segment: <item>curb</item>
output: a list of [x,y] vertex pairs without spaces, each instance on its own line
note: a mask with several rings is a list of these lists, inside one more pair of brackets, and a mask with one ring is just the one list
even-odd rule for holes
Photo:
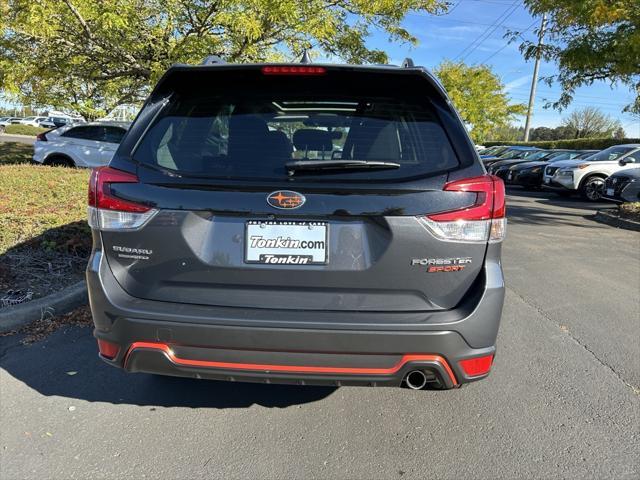
[[17,137],[32,139],[34,139],[37,137],[33,135],[14,134],[10,133],[3,132],[5,133],[0,133],[0,138],[4,136]]
[[613,210],[598,210],[594,217],[595,220],[615,227],[633,231],[637,231],[640,232],[640,223],[632,220],[621,218],[616,214],[618,210]]
[[62,290],[41,298],[11,307],[0,309],[0,333],[17,330],[28,325],[34,321],[41,319],[45,314],[56,315],[67,313],[77,307],[86,304],[88,300],[86,282],[83,280]]

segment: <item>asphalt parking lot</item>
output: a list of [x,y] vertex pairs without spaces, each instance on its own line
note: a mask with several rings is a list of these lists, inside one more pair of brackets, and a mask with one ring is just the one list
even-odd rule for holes
[[0,338],[0,478],[26,478],[364,478],[527,478],[590,477],[639,478],[640,466],[640,234],[596,223],[589,217],[599,205],[513,189],[508,198],[509,229],[503,256],[507,282],[507,295],[495,366],[489,379],[448,392],[382,388],[321,388],[225,383],[125,374],[97,360],[95,343],[88,328],[69,328],[31,346],[20,346],[18,336]]

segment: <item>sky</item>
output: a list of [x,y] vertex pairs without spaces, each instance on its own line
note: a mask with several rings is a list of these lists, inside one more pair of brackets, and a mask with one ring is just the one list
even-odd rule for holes
[[[452,4],[448,14],[440,16],[425,14],[409,14],[403,23],[404,27],[420,40],[418,46],[406,45],[389,42],[387,36],[379,32],[373,33],[368,46],[385,50],[391,58],[391,63],[400,64],[405,57],[411,57],[415,64],[432,69],[444,60],[463,58],[466,64],[486,63],[491,66],[494,72],[501,78],[506,90],[514,102],[528,103],[534,61],[525,61],[518,49],[519,42],[509,44],[503,35],[509,30],[528,31],[523,36],[528,39],[535,39],[535,30],[540,26],[540,19],[531,16],[520,1],[504,0],[449,0]],[[570,106],[561,112],[543,106],[546,102],[557,100],[560,94],[559,86],[539,82],[532,122],[533,127],[543,126],[554,127],[559,125],[563,117],[576,108],[594,106],[615,118],[619,119],[629,137],[640,137],[640,120],[622,112],[623,107],[632,101],[634,95],[627,86],[612,86],[604,81],[578,89]],[[556,64],[541,62],[539,78],[557,73]],[[475,40],[489,32],[493,32],[481,44]],[[492,26],[498,21],[499,27],[493,31]],[[516,123],[524,125],[524,116]],[[510,8],[518,4],[516,9]]]

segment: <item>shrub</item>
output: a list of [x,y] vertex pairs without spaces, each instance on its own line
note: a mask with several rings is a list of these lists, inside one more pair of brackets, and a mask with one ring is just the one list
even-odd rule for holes
[[498,145],[508,145],[529,146],[547,149],[553,149],[557,148],[564,149],[587,150],[593,149],[600,150],[616,145],[623,144],[640,143],[640,139],[636,138],[614,139],[616,138],[582,138],[578,139],[545,141],[525,142],[511,142],[507,141],[495,142],[483,142],[486,147]]

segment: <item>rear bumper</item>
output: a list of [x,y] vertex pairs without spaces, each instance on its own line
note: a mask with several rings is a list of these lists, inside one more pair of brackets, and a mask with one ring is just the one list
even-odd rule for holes
[[504,286],[500,264],[487,262],[479,293],[454,312],[385,314],[383,320],[378,312],[315,312],[225,308],[143,300],[131,297],[118,285],[106,262],[101,261],[101,251],[92,255],[87,272],[90,302],[95,326],[94,334],[97,338],[118,345],[118,352],[113,359],[102,358],[108,363],[129,371],[221,380],[328,385],[375,385],[400,386],[408,371],[422,369],[447,388],[483,378],[488,375],[467,376],[459,364],[461,360],[494,354],[504,295]]

